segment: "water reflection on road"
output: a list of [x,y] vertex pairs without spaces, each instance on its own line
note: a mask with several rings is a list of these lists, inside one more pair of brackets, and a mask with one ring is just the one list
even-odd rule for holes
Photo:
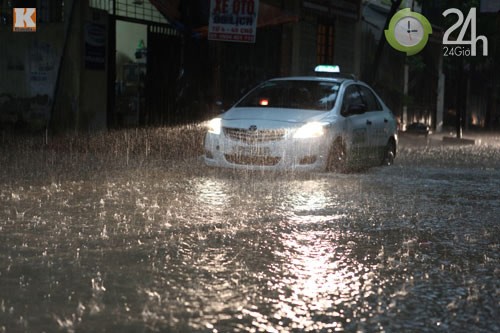
[[500,172],[494,168],[478,168],[474,165],[450,168],[423,163],[414,166],[411,155],[402,155],[400,163],[390,168],[375,168],[362,173],[346,174],[278,174],[223,171],[204,168],[196,158],[172,167],[111,171],[88,178],[35,183],[14,180],[3,184],[0,190],[0,331],[80,331],[257,332],[413,331],[424,332],[469,331],[486,332],[499,330],[499,256]]

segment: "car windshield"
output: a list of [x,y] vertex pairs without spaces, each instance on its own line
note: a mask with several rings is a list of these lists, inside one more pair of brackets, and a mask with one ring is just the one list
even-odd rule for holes
[[337,98],[339,87],[339,83],[333,82],[309,80],[277,80],[273,81],[268,81],[262,84],[252,91],[242,100],[235,107],[254,107],[281,108],[300,109],[322,111],[328,111],[332,109]]

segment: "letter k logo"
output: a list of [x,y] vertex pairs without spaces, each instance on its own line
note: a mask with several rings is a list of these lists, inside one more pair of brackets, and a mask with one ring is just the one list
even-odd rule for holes
[[14,8],[13,31],[20,32],[27,32],[25,31],[36,32],[36,8]]

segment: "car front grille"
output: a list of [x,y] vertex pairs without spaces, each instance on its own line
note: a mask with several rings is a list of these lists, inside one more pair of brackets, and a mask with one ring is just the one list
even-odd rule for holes
[[253,130],[233,128],[227,128],[223,128],[225,136],[233,140],[243,142],[249,144],[277,141],[282,140],[286,134],[286,130],[282,129],[270,130]]
[[276,165],[280,162],[281,158],[280,157],[264,156],[249,156],[237,154],[224,154],[225,158],[229,163],[241,165],[267,166],[272,166]]

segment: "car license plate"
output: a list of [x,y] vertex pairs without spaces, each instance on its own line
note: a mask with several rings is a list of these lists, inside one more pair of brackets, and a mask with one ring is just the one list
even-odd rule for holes
[[240,146],[236,148],[236,153],[241,155],[252,156],[269,156],[270,154],[270,148],[268,147],[264,147],[244,146]]

